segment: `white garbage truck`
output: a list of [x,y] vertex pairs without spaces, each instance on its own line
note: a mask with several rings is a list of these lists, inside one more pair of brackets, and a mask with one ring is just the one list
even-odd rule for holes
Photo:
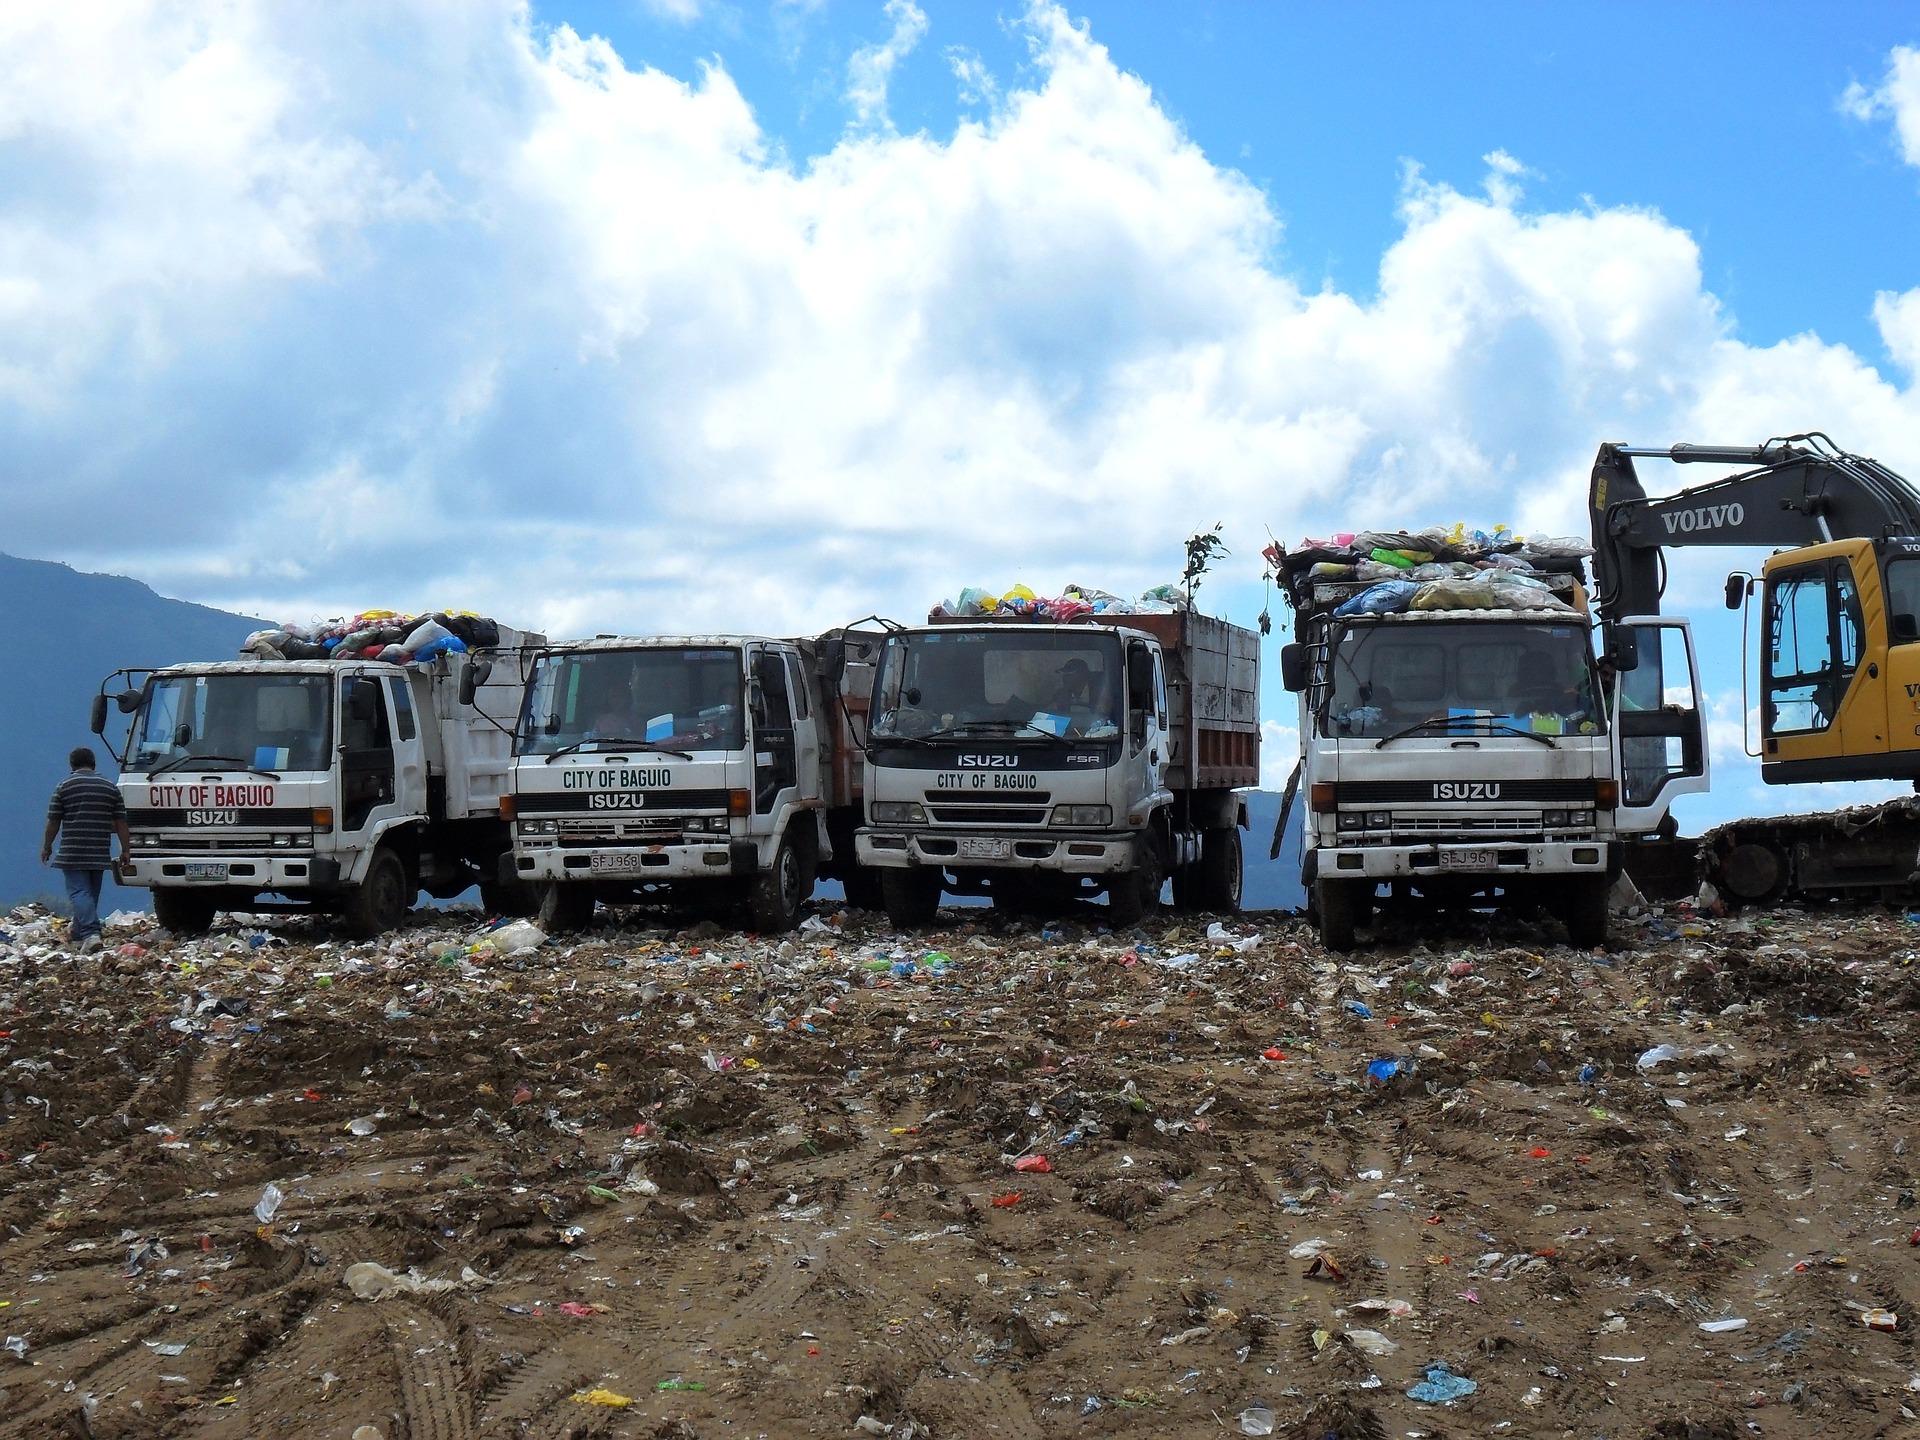
[[517,910],[524,896],[498,884],[511,836],[501,806],[511,763],[512,729],[486,717],[492,709],[511,714],[519,693],[517,668],[501,653],[542,639],[498,626],[499,650],[443,653],[419,665],[364,659],[246,659],[114,672],[93,701],[93,729],[104,738],[111,708],[133,717],[118,762],[132,841],[131,868],[120,881],[152,889],[157,919],[176,934],[204,934],[219,911],[310,909],[338,913],[352,932],[369,937],[399,924],[420,892],[449,899],[478,884],[490,909]]
[[[1685,622],[1648,619],[1646,662],[1616,682],[1596,657],[1595,634],[1577,559],[1561,560],[1553,570],[1516,580],[1445,577],[1435,581],[1317,583],[1309,573],[1295,576],[1296,641],[1282,650],[1283,683],[1299,695],[1300,762],[1286,800],[1305,799],[1301,878],[1324,944],[1350,950],[1384,895],[1449,904],[1539,906],[1562,919],[1574,946],[1595,947],[1607,939],[1609,887],[1621,868],[1625,840],[1657,829],[1673,796],[1707,787],[1697,671]],[[1621,738],[1623,709],[1663,714],[1671,739]],[[1440,604],[1421,606],[1421,586],[1435,584]],[[1370,608],[1368,594],[1385,597],[1384,607]]]
[[878,871],[883,902],[891,921],[904,929],[932,921],[943,893],[988,896],[997,908],[1039,913],[1104,893],[1113,924],[1132,924],[1157,906],[1169,879],[1176,906],[1223,911],[1237,909],[1242,877],[1240,833],[1247,816],[1240,790],[1259,783],[1259,635],[1187,609],[1169,613],[1097,613],[1060,625],[1022,616],[933,616],[927,624],[886,635],[873,694],[865,779],[866,825],[857,836],[858,861]]
[[819,876],[841,879],[853,904],[875,905],[877,887],[855,860],[861,798],[860,745],[880,634],[850,628],[799,641],[748,635],[595,638],[528,651],[526,683],[518,720],[512,783],[513,851],[502,879],[535,889],[538,923],[551,931],[574,930],[589,922],[597,903],[675,902],[745,922],[764,934],[792,929]]

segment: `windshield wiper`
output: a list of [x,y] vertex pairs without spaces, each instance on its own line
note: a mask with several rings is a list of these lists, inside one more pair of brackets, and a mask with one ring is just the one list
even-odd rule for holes
[[218,762],[236,767],[248,773],[252,773],[277,781],[282,778],[278,773],[257,767],[238,757],[222,755],[183,755],[147,771],[151,775]]
[[549,764],[555,759],[590,746],[640,750],[652,753],[665,753],[692,761],[695,757],[691,753],[665,746],[659,742],[622,737],[593,737],[579,741],[548,754],[544,762]]
[[1379,749],[1396,740],[1412,736],[1434,727],[1450,730],[1454,724],[1470,724],[1543,743],[1549,748],[1557,748],[1557,741],[1550,735],[1523,729],[1489,717],[1475,716],[1428,718],[1376,740],[1373,748]]

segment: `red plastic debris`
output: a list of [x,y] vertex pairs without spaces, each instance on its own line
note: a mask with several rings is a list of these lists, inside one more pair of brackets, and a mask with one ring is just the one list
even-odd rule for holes
[[1023,1198],[1023,1192],[1013,1192],[991,1197],[991,1205],[995,1208],[1008,1209],[1017,1205]]
[[1043,1156],[1026,1156],[1015,1161],[1012,1168],[1017,1172],[1028,1173],[1052,1173],[1052,1168],[1047,1158]]

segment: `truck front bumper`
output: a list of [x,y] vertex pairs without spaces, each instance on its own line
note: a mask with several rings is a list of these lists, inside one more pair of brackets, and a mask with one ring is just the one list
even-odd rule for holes
[[338,889],[341,879],[339,862],[330,856],[317,857],[312,854],[255,854],[223,853],[216,859],[205,854],[175,855],[135,854],[131,872],[118,875],[121,885],[155,888],[233,888],[264,892],[289,893],[311,889]]
[[516,847],[511,859],[516,880],[533,883],[600,881],[615,883],[646,883],[752,874],[760,868],[757,844],[752,840],[733,840],[717,835],[710,843],[588,848]]
[[1135,866],[1136,837],[1133,833],[1052,835],[1030,831],[1013,834],[862,830],[856,833],[856,855],[860,865],[884,868],[969,868],[1042,870],[1073,874],[1108,874],[1129,871]]
[[1501,844],[1452,842],[1317,848],[1316,868],[1318,878],[1440,878],[1456,876],[1511,876],[1604,873],[1608,870],[1608,845],[1598,839]]

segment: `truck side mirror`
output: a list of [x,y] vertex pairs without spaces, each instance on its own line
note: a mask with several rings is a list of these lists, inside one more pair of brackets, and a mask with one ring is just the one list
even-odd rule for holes
[[91,704],[90,725],[93,734],[104,737],[104,733],[108,714],[108,698],[103,692],[94,696]]
[[1752,577],[1744,572],[1733,572],[1728,575],[1725,584],[1725,607],[1731,611],[1740,609],[1746,595]]
[[1297,693],[1307,690],[1310,682],[1307,647],[1299,643],[1290,643],[1281,648],[1281,666],[1283,686],[1288,692]]
[[462,675],[458,693],[459,704],[469,707],[474,705],[478,688],[485,683],[490,676],[493,668],[491,660],[483,659],[469,662]]
[[121,692],[114,698],[114,702],[121,714],[132,714],[137,711],[143,698],[143,692],[129,689]]

